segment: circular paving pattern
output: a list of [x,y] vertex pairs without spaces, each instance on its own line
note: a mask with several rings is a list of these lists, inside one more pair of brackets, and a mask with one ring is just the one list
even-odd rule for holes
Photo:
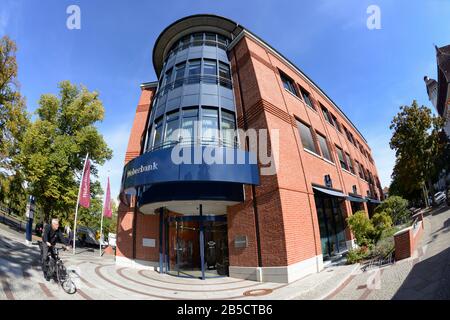
[[267,295],[272,293],[274,291],[271,289],[252,289],[254,290],[249,290],[244,292],[243,295],[246,296],[262,296]]

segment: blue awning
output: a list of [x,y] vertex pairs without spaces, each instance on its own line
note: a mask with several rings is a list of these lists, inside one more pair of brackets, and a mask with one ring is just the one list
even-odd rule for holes
[[313,190],[314,189],[318,191],[332,196],[344,198],[348,198],[346,197],[348,196],[341,192],[329,189],[313,186]]
[[363,198],[351,196],[349,196],[351,195],[347,196],[347,200],[351,201],[352,202],[367,202],[368,200]]
[[367,198],[367,199],[370,203],[377,204],[381,204],[381,201],[375,199]]

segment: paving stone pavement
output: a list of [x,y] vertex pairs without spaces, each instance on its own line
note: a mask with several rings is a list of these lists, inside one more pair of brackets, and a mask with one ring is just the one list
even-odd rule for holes
[[431,300],[450,299],[450,208],[445,205],[428,213],[424,220],[424,234],[415,254],[412,258],[399,261],[389,266],[365,272],[359,270],[354,273],[350,281],[333,295],[332,299],[345,300],[349,299],[356,300],[385,300],[389,299],[400,300]]
[[[43,299],[110,300],[173,299],[286,299],[322,299],[344,282],[350,276],[357,266],[336,266],[330,267],[319,273],[310,275],[290,284],[270,283],[262,283],[240,279],[226,278],[218,278],[206,280],[179,278],[168,275],[162,275],[149,268],[139,268],[115,266],[114,257],[108,256],[100,257],[98,250],[78,249],[76,256],[69,252],[63,252],[61,256],[67,268],[74,271],[72,277],[78,289],[77,293],[73,295],[68,295],[53,281],[47,282],[43,277],[39,262],[39,250],[37,246],[28,246],[23,243],[23,234],[12,230],[0,224],[0,300],[27,299],[39,300]],[[254,296],[247,296],[243,294],[253,289],[257,293],[261,293],[263,288],[266,295]]]

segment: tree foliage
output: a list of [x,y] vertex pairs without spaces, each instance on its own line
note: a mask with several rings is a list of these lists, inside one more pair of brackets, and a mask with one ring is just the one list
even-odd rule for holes
[[[35,197],[44,214],[44,220],[48,221],[49,216],[58,217],[65,221],[73,221],[75,207],[81,174],[86,153],[88,153],[91,161],[91,172],[93,176],[97,176],[97,166],[102,164],[112,156],[112,152],[95,126],[96,123],[103,120],[104,112],[104,107],[97,93],[88,91],[86,87],[73,85],[68,81],[64,81],[59,84],[59,95],[43,94],[39,101],[39,106],[36,111],[37,119],[28,127],[20,144],[20,153],[17,158],[30,185],[31,194]],[[81,210],[80,220],[87,219],[83,216],[100,210],[95,200],[101,193],[101,187],[95,183],[91,183],[93,204],[89,210]]]
[[394,225],[402,224],[406,222],[411,219],[411,213],[408,209],[408,201],[400,196],[390,196],[381,203],[375,210],[376,213],[380,213],[384,212],[388,214],[391,218]]
[[391,149],[395,150],[396,156],[396,160],[392,175],[393,181],[390,189],[390,193],[402,196],[408,199],[412,200],[417,198],[427,186],[432,188],[432,180],[440,169],[439,166],[439,159],[442,159],[446,146],[442,141],[440,133],[444,124],[443,118],[433,116],[430,109],[424,106],[419,107],[415,99],[411,106],[404,106],[400,107],[400,111],[391,122],[390,129],[394,131],[390,143]]
[[16,45],[9,37],[5,36],[0,39],[0,201],[5,203],[15,212],[23,212],[26,205],[26,193],[25,189],[24,178],[14,157],[19,153],[19,145],[25,131],[29,124],[29,118],[26,111],[25,102],[19,91],[19,84],[17,80],[18,69],[16,58]]

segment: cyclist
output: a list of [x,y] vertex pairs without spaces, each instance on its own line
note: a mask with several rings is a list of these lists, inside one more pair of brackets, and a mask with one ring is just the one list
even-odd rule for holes
[[52,249],[58,241],[63,243],[65,249],[68,249],[67,244],[68,246],[68,241],[63,236],[59,228],[59,219],[52,219],[51,225],[47,224],[44,229],[42,236],[42,255],[41,259],[44,275],[47,281],[50,281],[51,277],[48,273],[48,256],[49,250],[53,258],[55,258],[54,253]]

